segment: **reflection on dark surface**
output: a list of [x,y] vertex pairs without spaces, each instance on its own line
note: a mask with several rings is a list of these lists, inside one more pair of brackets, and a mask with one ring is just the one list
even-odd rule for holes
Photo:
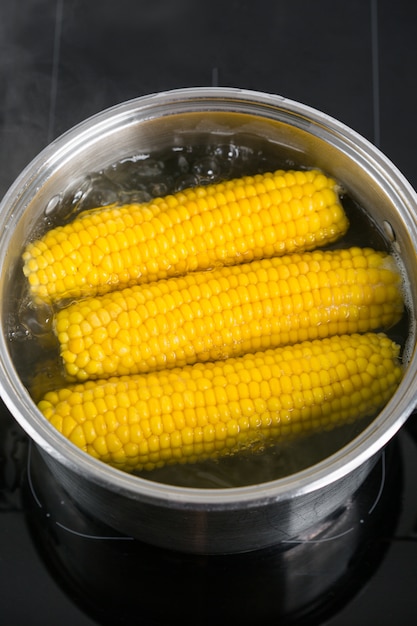
[[400,502],[401,467],[398,446],[390,445],[361,488],[344,508],[302,537],[258,552],[223,556],[187,555],[155,548],[123,536],[82,514],[59,486],[34,448],[31,452],[28,480],[25,490],[25,507],[30,531],[40,554],[56,580],[78,605],[101,624],[129,624],[134,616],[150,626],[172,624],[180,621],[185,624],[210,624],[220,617],[227,623],[252,624],[317,624],[340,609],[363,586],[382,560],[398,518]]

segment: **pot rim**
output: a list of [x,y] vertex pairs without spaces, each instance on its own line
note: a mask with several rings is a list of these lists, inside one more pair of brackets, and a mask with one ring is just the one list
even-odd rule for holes
[[[404,377],[395,395],[369,426],[345,446],[318,463],[294,474],[269,482],[225,489],[202,489],[170,485],[127,474],[91,457],[79,449],[51,426],[36,407],[19,378],[9,355],[6,337],[1,332],[0,340],[0,373],[0,393],[8,409],[33,441],[47,453],[74,473],[80,475],[98,485],[135,499],[162,504],[167,507],[218,509],[236,508],[243,503],[247,506],[258,506],[262,503],[290,499],[319,489],[341,479],[380,452],[405,422],[417,403],[417,390],[413,390],[415,352],[413,348]],[[24,206],[36,180],[43,174],[48,173],[54,164],[73,158],[75,152],[83,150],[87,141],[92,142],[104,132],[114,132],[123,119],[125,124],[136,123],[135,111],[140,111],[141,120],[168,113],[171,106],[183,102],[192,110],[206,110],[223,110],[225,103],[233,104],[233,111],[244,112],[248,105],[257,107],[264,118],[270,108],[272,119],[277,108],[290,117],[297,116],[299,124],[307,130],[314,127],[331,134],[336,144],[347,146],[359,163],[373,161],[373,165],[386,189],[395,189],[408,206],[417,206],[416,192],[394,164],[369,141],[341,122],[311,107],[279,95],[228,87],[197,87],[171,90],[138,97],[113,106],[90,117],[68,130],[43,149],[25,168],[6,193],[0,205],[0,242],[8,236],[9,224],[15,205],[20,202]],[[409,229],[417,234],[417,218],[410,209],[406,216]],[[7,246],[0,250],[0,262],[3,262]]]

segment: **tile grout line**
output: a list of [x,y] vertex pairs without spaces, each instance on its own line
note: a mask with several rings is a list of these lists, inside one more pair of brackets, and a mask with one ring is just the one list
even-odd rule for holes
[[372,68],[373,109],[374,137],[374,144],[378,147],[380,147],[380,86],[379,63],[379,52],[378,29],[378,0],[371,0],[371,46]]
[[53,48],[53,52],[51,78],[50,101],[47,140],[49,144],[54,138],[54,133],[56,109],[57,92],[61,42],[63,15],[64,0],[57,0],[56,7]]

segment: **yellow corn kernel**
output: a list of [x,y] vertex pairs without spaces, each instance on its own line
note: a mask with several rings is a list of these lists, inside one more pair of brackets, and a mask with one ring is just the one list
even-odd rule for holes
[[[250,261],[254,259],[315,248],[337,240],[348,229],[348,220],[338,199],[336,182],[317,171],[284,172],[280,171],[182,191],[165,199],[159,198],[145,204],[106,207],[82,213],[71,223],[51,229],[41,239],[29,243],[23,255],[24,270],[33,298],[49,302],[100,294],[135,284],[183,274],[189,271]],[[259,194],[257,189],[263,182],[266,192]],[[64,264],[61,257],[71,260]]]
[[[47,393],[38,405],[45,417],[62,432],[65,423],[65,434],[73,443],[94,456],[121,469],[131,470],[151,469],[164,464],[194,462],[201,459],[234,453],[257,444],[279,443],[289,438],[327,429],[362,418],[374,416],[391,398],[402,376],[398,346],[382,332],[339,336],[306,342],[219,362],[201,363],[150,374],[115,377],[109,379],[76,384]],[[105,410],[101,398],[113,398],[112,408]],[[217,391],[221,392],[221,403],[217,399]],[[75,393],[77,402],[70,401]]]
[[61,356],[67,379],[79,381],[145,372],[211,360],[218,360],[280,345],[339,334],[385,330],[400,320],[403,310],[402,284],[400,275],[392,257],[383,252],[353,247],[345,250],[325,251],[320,250],[256,261],[238,266],[223,267],[209,272],[195,272],[179,278],[172,278],[130,288],[74,303],[56,314],[53,325],[60,345]]

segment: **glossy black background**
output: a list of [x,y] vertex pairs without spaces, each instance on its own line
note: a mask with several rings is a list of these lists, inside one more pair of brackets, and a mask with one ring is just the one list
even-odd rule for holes
[[[0,4],[0,196],[4,193],[25,165],[49,142],[76,123],[106,107],[143,94],[180,87],[203,86],[230,86],[273,92],[317,108],[341,120],[376,144],[392,159],[413,185],[417,187],[417,94],[415,74],[417,59],[417,4],[409,0],[349,0],[297,0],[210,0],[29,0],[2,0]],[[6,455],[11,451],[20,459],[20,432],[4,411],[0,416],[0,434],[10,445],[0,447],[0,623],[18,626],[25,624],[93,624],[67,598],[43,566],[26,530],[18,491],[20,465]],[[412,514],[400,531],[406,538],[394,542],[386,566],[377,580],[343,614],[328,622],[329,626],[345,624],[414,624],[417,611],[417,548],[412,536]],[[413,502],[413,482],[406,495]]]

